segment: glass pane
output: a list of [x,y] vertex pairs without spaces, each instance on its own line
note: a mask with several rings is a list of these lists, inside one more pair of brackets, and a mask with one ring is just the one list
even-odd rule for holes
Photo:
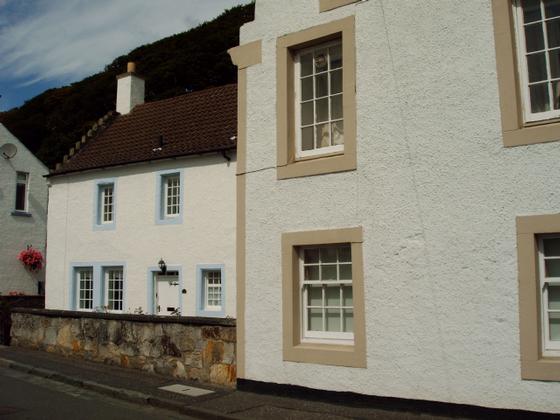
[[16,177],[17,182],[26,182],[27,180],[27,173],[21,172],[17,172]]
[[333,263],[337,262],[337,248],[333,247],[330,247],[326,248],[321,248],[321,262],[324,263]]
[[544,0],[545,8],[545,15],[548,19],[549,18],[557,16],[560,16],[560,0],[546,0],[545,2]]
[[351,248],[348,246],[344,246],[339,248],[338,249],[338,258],[340,262],[351,262]]
[[317,248],[313,249],[305,249],[304,252],[304,262],[308,264],[311,263],[318,263],[319,261],[319,250],[320,249]]
[[342,67],[342,48],[341,44],[336,46],[330,47],[329,51],[330,57],[330,69],[333,69]]
[[340,287],[338,286],[333,286],[329,287],[326,287],[326,306],[328,307],[332,307],[334,306],[339,307],[340,305]]
[[553,341],[560,341],[560,313],[549,313],[549,320],[550,336],[550,340]]
[[305,76],[312,74],[313,70],[312,54],[308,53],[310,54],[305,54],[300,57],[301,68],[300,72],[302,77]]
[[544,255],[547,256],[560,256],[560,238],[551,238],[547,239],[543,239]]
[[560,310],[560,286],[548,286],[548,309],[555,310]]
[[548,47],[552,48],[560,46],[560,19],[554,19],[554,20],[547,22],[547,27]]
[[304,125],[309,125],[314,123],[313,114],[313,103],[312,101],[310,102],[302,103],[301,106],[301,124]]
[[337,268],[336,264],[332,264],[327,265],[322,265],[321,268],[321,278],[323,281],[330,280],[336,280],[337,278]]
[[328,98],[324,98],[326,99],[322,99],[315,101],[316,111],[316,121],[319,122],[327,121],[329,119]]
[[328,95],[328,74],[326,73],[316,76],[315,80],[316,82],[316,87],[315,96],[316,98],[323,97]]
[[322,124],[317,126],[316,129],[317,148],[327,147],[330,146],[329,126],[328,122],[327,124]]
[[552,82],[552,86],[553,102],[554,109],[560,109],[560,82],[558,81],[554,81],[556,82]]
[[342,91],[342,70],[338,70],[330,73],[331,81],[331,94],[341,93]]
[[322,309],[308,309],[308,330],[311,331],[321,331],[323,330],[322,323]]
[[326,331],[335,332],[340,332],[341,330],[341,319],[340,310],[338,309],[329,309],[327,310],[326,311]]
[[[544,39],[542,27],[542,23],[535,23],[537,24],[526,25],[525,30],[526,46],[527,52],[531,52],[545,49],[544,48]],[[550,33],[549,38],[550,40]]]
[[548,83],[543,83],[545,84],[541,84],[530,86],[531,112],[536,113],[549,111],[550,107],[549,100]]
[[342,120],[340,121],[334,122],[331,124],[332,132],[333,145],[343,145],[344,143],[344,124]]
[[16,197],[15,210],[19,210],[24,211],[25,209],[25,205],[26,185],[24,184],[16,184]]
[[540,0],[523,0],[522,5],[523,9],[524,21],[526,23],[542,19],[541,18]]
[[303,101],[313,99],[313,77],[308,77],[301,80],[301,90],[302,88],[301,99]]
[[304,128],[300,131],[302,131],[302,151],[311,150],[314,148],[314,141],[313,132],[314,128],[312,126],[310,127]]
[[343,117],[342,96],[343,95],[337,95],[332,97],[331,98],[331,119],[340,119]]
[[545,260],[545,276],[548,277],[560,277],[560,259],[547,259],[549,260]]
[[341,306],[353,306],[353,290],[352,286],[343,286],[343,305]]
[[527,56],[528,67],[529,77],[529,82],[535,82],[547,79],[546,60],[545,53],[535,53]]
[[326,71],[328,62],[327,61],[327,50],[324,48],[320,49],[315,51],[315,71],[316,73],[324,71]]
[[551,74],[552,78],[556,78],[560,77],[560,49],[556,49],[556,50],[549,51],[549,62]]
[[322,306],[322,286],[307,286],[308,298],[308,306]]
[[343,264],[339,266],[340,274],[340,280],[351,280],[352,278],[352,265],[350,264]]
[[307,266],[305,267],[304,268],[304,280],[319,280],[319,266]]
[[346,332],[353,332],[353,310],[349,309],[345,309],[344,311],[343,309],[343,331]]

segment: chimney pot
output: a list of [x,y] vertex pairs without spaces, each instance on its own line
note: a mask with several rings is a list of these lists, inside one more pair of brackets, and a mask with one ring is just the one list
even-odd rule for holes
[[145,89],[145,84],[144,79],[138,76],[135,72],[135,63],[129,62],[127,66],[127,72],[117,77],[117,91],[116,110],[120,115],[125,115],[131,112],[134,107],[144,103]]
[[130,73],[135,73],[136,69],[136,65],[135,62],[128,62],[127,65],[127,72]]

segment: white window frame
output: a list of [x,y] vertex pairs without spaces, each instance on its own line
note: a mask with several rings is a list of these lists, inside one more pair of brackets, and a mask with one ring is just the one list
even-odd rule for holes
[[[296,51],[294,55],[294,89],[295,93],[294,97],[295,123],[295,146],[296,158],[307,158],[317,156],[344,152],[344,144],[331,146],[304,151],[302,150],[301,125],[301,99],[302,95],[301,90],[301,71],[300,60],[301,56],[322,48],[327,48],[339,45],[342,49],[343,46],[342,39],[335,40],[318,44]],[[328,119],[320,123],[329,125],[329,136],[332,137],[332,133],[330,126],[331,122],[342,121],[344,125],[345,118],[343,113],[342,118],[333,120],[331,118],[331,97],[340,95],[344,103],[344,89],[343,76],[341,79],[341,92],[334,95],[330,94],[331,77],[327,77],[329,94],[321,98],[326,98],[328,103]],[[316,88],[315,77],[315,69],[311,76],[313,79],[313,98],[311,102],[316,102],[315,93]],[[314,121],[312,125],[313,129],[314,143],[315,141],[317,123],[315,121],[315,103],[314,105]],[[344,74],[344,62],[342,62],[342,66],[338,69]],[[324,73],[329,74],[331,71],[329,67]]]
[[[100,184],[99,187],[99,221],[98,221],[101,225],[114,223],[114,196],[115,188],[114,183],[108,183],[104,184]],[[110,188],[110,192],[108,191]]]
[[[531,108],[530,91],[529,84],[527,55],[524,25],[523,9],[521,5],[521,0],[515,0],[511,3],[514,9],[514,22],[516,38],[519,75],[521,85],[523,116],[525,122],[536,122],[560,117],[560,109],[554,110],[554,98],[552,86],[553,81],[560,81],[560,78],[552,78],[548,51],[550,51],[548,47],[547,25],[543,25],[544,49],[539,52],[545,51],[548,92],[551,103],[551,111],[532,113]],[[543,0],[539,0],[541,7],[541,16],[543,21],[552,20],[545,17]],[[544,81],[532,82],[532,84],[538,84]],[[560,19],[560,17],[552,18],[553,19]],[[536,51],[530,54],[537,53]],[[553,48],[558,49],[559,47]]]
[[[180,173],[173,173],[171,174],[162,175],[162,214],[164,218],[172,218],[179,217],[181,213],[181,178]],[[168,200],[171,199],[176,198],[176,204],[168,204]],[[177,184],[176,186],[170,186],[169,184],[171,180],[176,180]],[[168,190],[176,188],[176,194],[170,195]],[[171,214],[170,208],[176,208],[176,212]]]
[[[14,210],[17,212],[28,212],[29,208],[28,206],[29,202],[28,198],[29,194],[29,183],[30,175],[28,172],[18,171],[16,173],[16,188],[14,200]],[[17,200],[18,194],[17,189],[18,185],[24,185],[25,188],[23,200],[24,200],[24,209],[17,209]],[[20,181],[19,178],[20,175],[25,176],[25,181]]]
[[[95,302],[95,294],[94,267],[80,267],[75,269],[76,293],[76,310],[80,311],[93,312],[95,308],[94,306]],[[80,295],[82,290],[86,291],[90,290],[90,299],[81,299]],[[91,289],[82,289],[82,280],[91,282]],[[91,308],[82,308],[81,305],[82,301],[91,301]],[[82,279],[82,273],[90,273],[90,279]]]
[[[103,275],[104,279],[104,302],[107,308],[107,311],[119,313],[123,312],[124,304],[124,290],[125,288],[124,267],[114,266],[116,267],[104,267],[104,271]],[[113,299],[114,302],[120,302],[120,309],[112,309],[110,306],[109,294],[110,284],[111,281],[120,281],[121,286],[120,291],[120,299]],[[111,273],[117,273],[120,272],[120,279],[115,277],[111,278]],[[113,293],[118,290],[119,289],[113,289]]]
[[[203,293],[204,311],[221,311],[223,307],[223,297],[222,274],[222,270],[218,268],[219,269],[202,269],[202,273],[203,289],[204,287]],[[210,289],[215,289],[219,290],[220,300],[220,305],[210,305],[209,303]],[[219,285],[211,284],[210,285],[208,275],[210,273],[217,273],[219,276]]]
[[545,259],[560,259],[560,256],[556,257],[544,256],[544,239],[551,239],[560,238],[560,234],[546,234],[538,236],[539,271],[541,315],[540,313],[541,321],[543,356],[560,357],[560,341],[554,341],[550,340],[549,316],[548,316],[549,312],[555,312],[560,313],[560,310],[550,310],[548,307],[548,286],[560,286],[560,277],[546,277],[545,272]]
[[[350,285],[353,289],[353,280],[335,280],[321,281],[323,280],[313,281],[305,280],[305,276],[304,269],[306,265],[304,261],[304,251],[310,249],[337,248],[348,246],[351,250],[351,244],[332,244],[324,245],[316,244],[318,245],[299,247],[299,270],[300,286],[299,286],[301,306],[301,311],[300,318],[302,327],[301,334],[301,342],[352,345],[354,344],[354,332],[308,331],[308,319],[307,312],[309,308],[308,303],[308,299],[307,286],[318,285],[322,285],[322,298],[323,304],[320,308],[324,311],[328,308],[324,305],[325,299],[325,291],[327,286],[339,286],[340,292],[340,303],[339,310],[350,309],[354,310],[354,305],[347,307],[343,306],[343,302],[342,289],[344,285]],[[325,324],[326,317],[323,312],[323,328],[325,331]],[[337,261],[337,277],[339,277],[339,270],[340,262]],[[350,264],[354,264],[351,259]],[[342,326],[342,316],[341,318],[341,328]]]

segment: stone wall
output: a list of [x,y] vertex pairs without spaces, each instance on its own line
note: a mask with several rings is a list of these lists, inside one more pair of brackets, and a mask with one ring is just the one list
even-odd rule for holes
[[236,376],[236,361],[235,352],[236,334],[235,319],[196,318],[192,317],[163,317],[144,315],[112,314],[36,309],[15,309],[12,314],[11,345],[42,350],[85,359],[158,373],[184,379],[193,380],[231,387],[235,386]]

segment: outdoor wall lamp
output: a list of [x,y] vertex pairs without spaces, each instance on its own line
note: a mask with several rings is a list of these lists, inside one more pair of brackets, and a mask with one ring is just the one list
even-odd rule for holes
[[165,275],[167,271],[167,266],[163,258],[160,258],[158,265],[160,269],[160,273],[163,275]]

